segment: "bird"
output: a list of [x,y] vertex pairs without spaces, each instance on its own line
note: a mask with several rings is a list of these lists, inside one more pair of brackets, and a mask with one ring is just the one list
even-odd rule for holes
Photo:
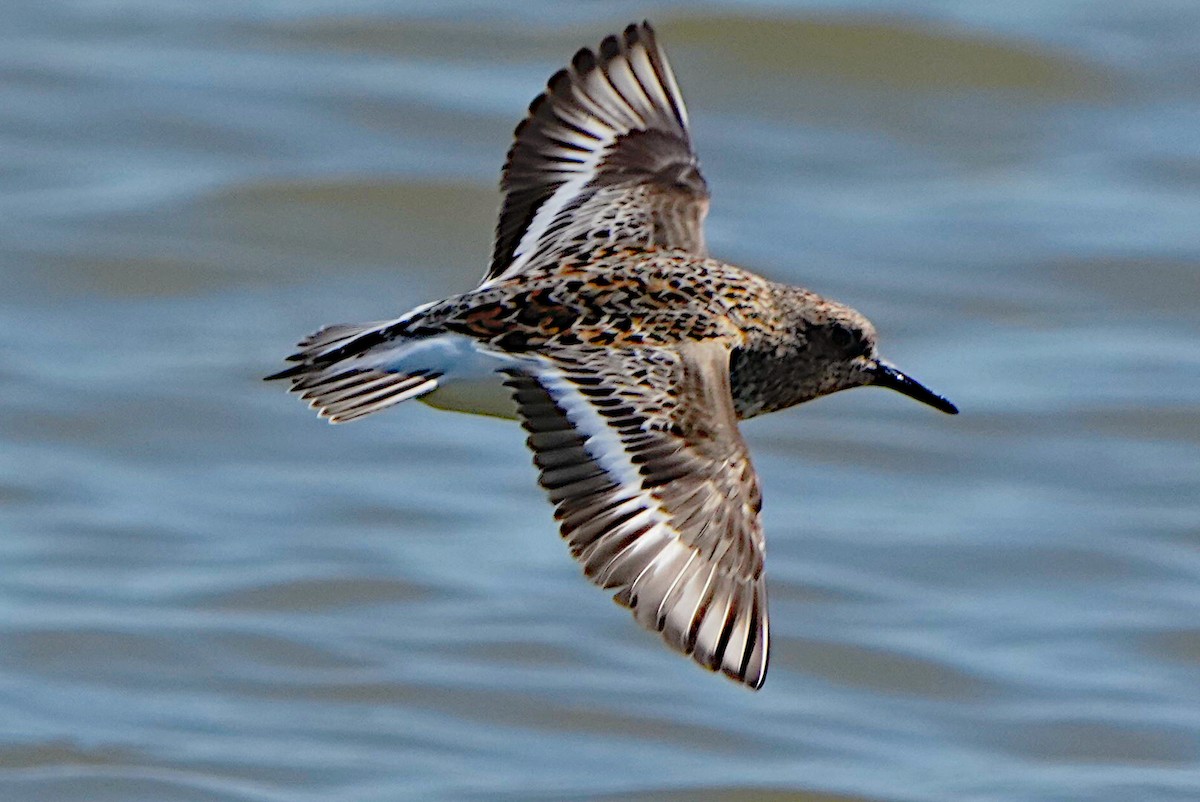
[[413,398],[443,409],[519,420],[563,538],[585,574],[677,651],[755,691],[766,681],[770,643],[760,485],[738,422],[857,386],[885,387],[952,415],[958,408],[879,356],[874,325],[858,311],[800,287],[778,283],[709,256],[703,228],[711,194],[699,166],[680,89],[652,25],[642,21],[575,53],[568,66],[555,73],[515,130],[501,178],[501,205],[490,261],[480,285],[467,292],[419,306],[393,320],[325,326],[300,342],[287,368],[273,374],[332,423],[353,421]]

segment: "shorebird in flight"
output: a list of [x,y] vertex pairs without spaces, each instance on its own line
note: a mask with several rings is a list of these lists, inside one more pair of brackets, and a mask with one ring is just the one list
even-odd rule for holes
[[888,387],[949,414],[957,408],[879,357],[873,325],[857,311],[801,288],[776,283],[708,256],[703,227],[710,195],[693,150],[685,107],[671,69],[650,25],[642,22],[575,54],[569,66],[554,75],[516,130],[502,177],[503,200],[490,266],[478,288],[419,307],[391,321],[326,326],[301,342],[289,368],[274,374],[333,423],[354,420],[412,398],[440,408],[520,419],[564,538],[587,575],[678,651],[753,688],[761,688],[767,672],[769,641],[760,491],[737,421],[858,386]]

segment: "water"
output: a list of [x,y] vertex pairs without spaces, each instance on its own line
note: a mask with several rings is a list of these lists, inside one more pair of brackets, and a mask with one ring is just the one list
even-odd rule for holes
[[[9,3],[0,32],[0,439],[0,798],[15,800],[804,800],[1192,800],[1200,797],[1200,386],[1200,5],[1165,0],[1131,3],[852,2],[607,5],[344,2],[111,3]],[[708,232],[714,253],[853,304],[875,320],[890,358],[962,406],[954,420],[885,392],[858,390],[746,424],[765,492],[775,653],[766,689],[753,695],[669,652],[581,578],[558,538],[515,426],[408,406],[351,426],[331,427],[260,379],[301,335],[326,322],[378,319],[473,284],[487,255],[499,167],[521,109],[573,50],[642,15],[655,19],[677,66],[715,202]]]

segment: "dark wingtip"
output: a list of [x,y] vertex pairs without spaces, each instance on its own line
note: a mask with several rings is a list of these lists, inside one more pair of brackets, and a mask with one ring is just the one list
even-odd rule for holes
[[612,60],[619,55],[621,48],[616,36],[610,34],[601,41],[599,49],[602,59],[607,62]]
[[537,116],[540,110],[548,101],[548,95],[545,93],[541,93],[534,98],[530,103],[527,109],[527,113],[529,117]]
[[588,73],[596,67],[596,56],[589,48],[585,47],[576,52],[571,61],[572,67],[581,75]]
[[548,92],[553,95],[563,95],[571,84],[571,78],[569,70],[564,68],[555,73],[549,80],[547,84]]

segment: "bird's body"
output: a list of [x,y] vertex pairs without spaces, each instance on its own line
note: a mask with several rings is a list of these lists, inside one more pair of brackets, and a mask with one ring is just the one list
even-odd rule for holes
[[517,132],[504,174],[505,197],[491,266],[482,284],[469,292],[419,307],[392,321],[326,327],[302,342],[290,368],[270,378],[291,378],[292,388],[334,422],[355,419],[413,397],[443,409],[519,418],[568,543],[587,574],[679,650],[757,689],[766,675],[768,640],[759,490],[737,420],[785,408],[841,389],[871,384],[891,387],[948,412],[955,408],[877,357],[872,324],[851,308],[708,257],[702,225],[709,198],[691,144],[679,90],[648,24],[603,41],[598,55],[583,49],[535,102]]

